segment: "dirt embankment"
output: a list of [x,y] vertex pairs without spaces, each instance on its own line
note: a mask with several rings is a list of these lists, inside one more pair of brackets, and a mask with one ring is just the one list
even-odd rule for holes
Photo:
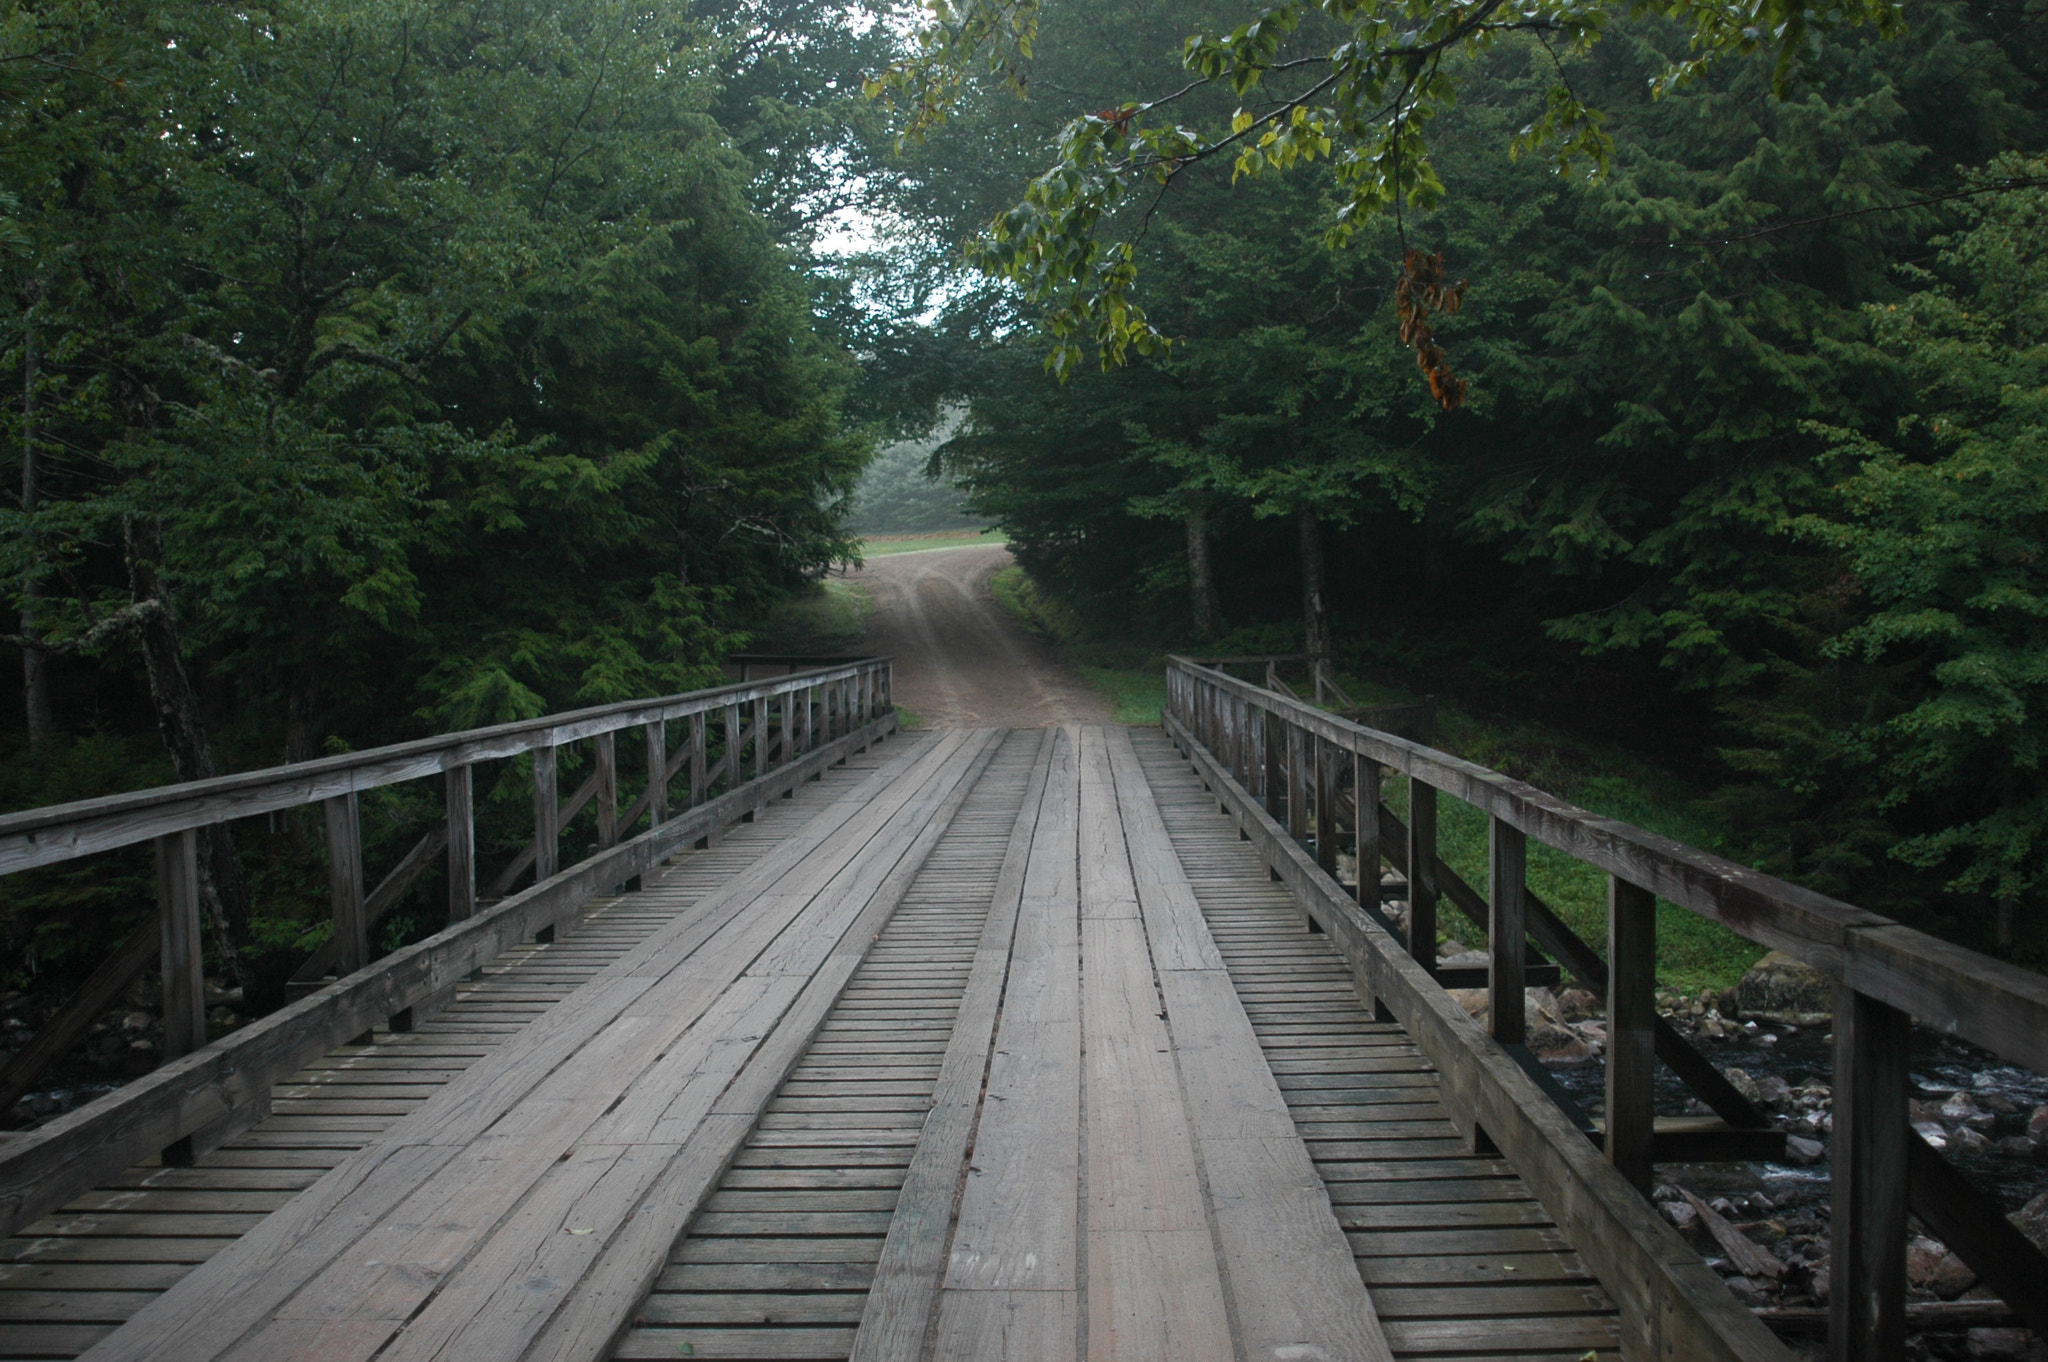
[[1025,631],[993,597],[988,579],[1013,561],[1005,546],[983,546],[899,554],[876,558],[846,579],[872,594],[876,605],[862,649],[894,656],[894,698],[929,727],[1039,727],[1063,723],[1107,723],[1113,718],[1106,703],[1044,645]]

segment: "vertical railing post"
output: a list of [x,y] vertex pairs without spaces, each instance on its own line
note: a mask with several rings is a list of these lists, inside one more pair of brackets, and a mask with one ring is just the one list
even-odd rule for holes
[[1306,734],[1291,718],[1283,717],[1286,734],[1286,776],[1285,781],[1286,823],[1289,836],[1299,842],[1307,833],[1308,827],[1306,803],[1307,785],[1304,757]]
[[473,783],[472,767],[467,763],[446,769],[444,773],[444,802],[448,841],[447,863],[448,885],[448,919],[451,923],[466,920],[475,913],[476,892]]
[[1500,1044],[1519,1044],[1525,1041],[1527,908],[1526,891],[1526,840],[1524,832],[1496,816],[1490,819],[1489,856],[1490,883],[1488,935],[1489,939],[1490,1032]]
[[[736,701],[723,705],[722,719],[724,747],[724,788],[728,793],[740,783],[741,736],[740,711]],[[714,846],[721,842],[725,832],[724,820],[721,816],[707,831],[706,846]]]
[[768,702],[766,696],[757,696],[752,702],[752,717],[754,732],[752,771],[753,778],[758,780],[766,775],[769,744]]
[[557,749],[549,742],[533,749],[534,799],[534,826],[537,851],[535,863],[535,884],[542,882],[556,875],[559,865],[559,833],[557,767]]
[[1377,910],[1380,879],[1381,849],[1380,791],[1381,769],[1378,761],[1353,753],[1354,792],[1357,812],[1356,825],[1356,847],[1358,875],[1355,897],[1357,902]]
[[1907,1148],[1912,1135],[1908,1121],[1910,1020],[1906,1013],[1838,984],[1834,1008],[1835,1045],[1831,1152],[1831,1263],[1829,1349],[1834,1362],[1898,1362],[1904,1355],[1905,1250],[1907,1234]]
[[1282,744],[1274,741],[1273,726],[1280,721],[1270,709],[1262,709],[1259,725],[1259,738],[1262,760],[1262,772],[1260,798],[1269,815],[1279,815],[1284,786]]
[[1605,1159],[1646,1196],[1652,1191],[1654,1172],[1654,1068],[1656,937],[1655,898],[1649,891],[1610,874],[1608,900],[1607,1055],[1605,1081]]
[[596,796],[598,835],[598,851],[608,850],[618,844],[618,791],[615,732],[607,731],[593,736],[598,786]]
[[[200,918],[197,829],[188,829],[155,838],[159,915],[164,1038],[162,1059],[168,1061],[192,1052],[206,1043],[203,959]],[[189,1135],[161,1151],[166,1165],[191,1166],[195,1152]]]
[[1336,774],[1335,761],[1337,748],[1318,735],[1309,738],[1314,757],[1312,772],[1314,787],[1313,812],[1317,865],[1334,879],[1337,869],[1337,844],[1335,798]]
[[689,808],[695,808],[704,802],[707,765],[707,725],[705,712],[700,710],[689,715]]
[[1408,940],[1410,954],[1434,980],[1437,974],[1437,892],[1434,874],[1437,837],[1437,790],[1412,774],[1408,779],[1409,813],[1406,850],[1409,910]]
[[330,897],[337,977],[346,977],[368,964],[367,925],[364,912],[364,892],[358,796],[353,792],[323,800],[329,863]]
[[665,720],[655,720],[645,725],[646,768],[649,793],[650,828],[659,826],[668,819],[667,761],[667,733]]

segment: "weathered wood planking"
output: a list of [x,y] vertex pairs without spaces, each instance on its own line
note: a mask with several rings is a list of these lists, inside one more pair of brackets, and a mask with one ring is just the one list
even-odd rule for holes
[[990,905],[931,1097],[931,1108],[904,1179],[850,1354],[854,1362],[912,1362],[921,1357],[945,1260],[958,1183],[966,1164],[1003,993],[1030,854],[1046,796],[1057,732],[1049,729],[1038,738],[1031,774],[993,885]]
[[322,1343],[339,1357],[359,1346],[381,1347],[530,1190],[549,1180],[562,1156],[609,1119],[615,1126],[639,1110],[630,1104],[607,1111],[637,1075],[673,1052],[715,1067],[715,1053],[741,1063],[751,1046],[735,1054],[717,1048],[714,1032],[692,1025],[712,1012],[742,1027],[785,986],[770,978],[735,988],[742,970],[796,921],[845,914],[848,895],[825,892],[847,867],[869,876],[888,852],[861,855],[895,819],[928,816],[933,790],[972,757],[965,734],[916,744],[815,817],[783,850],[611,965],[534,1025],[524,1045],[478,1065],[235,1247],[197,1272],[102,1348],[102,1356],[232,1356],[238,1339],[256,1355],[269,1354],[316,1320],[354,1319],[345,1340]]
[[[818,1326],[852,1326],[889,1291],[875,1275],[884,1268],[883,1226],[820,1236],[821,1216],[884,1213],[891,1246],[902,1252],[898,1230],[918,1193],[912,1153],[928,1168],[947,1122],[944,1067],[955,1062],[989,955],[1007,956],[1008,930],[996,919],[1006,898],[1013,923],[1017,895],[1003,856],[1021,819],[1032,817],[1043,786],[1042,736],[1034,732],[1011,735],[822,1026],[669,1261],[614,1355],[676,1357],[685,1342],[700,1356],[711,1346],[754,1357],[817,1357]],[[934,1286],[959,1165],[949,1166],[939,1198]],[[971,1114],[985,1060],[988,1018],[973,1056],[966,1110]],[[917,1313],[912,1355],[921,1347],[929,1294]],[[823,1113],[859,1124],[816,1125]],[[706,1329],[718,1330],[719,1343],[705,1344]]]
[[1245,701],[1257,715],[1284,715],[1285,725],[1394,768],[1466,802],[1545,843],[1774,949],[1786,951],[1867,995],[1907,1012],[1923,1025],[1973,1041],[2027,1067],[2048,1073],[2048,978],[1906,928],[1889,919],[1667,838],[1579,808],[1520,781],[1410,741],[1374,731],[1179,658],[1169,659],[1169,687],[1179,697],[1207,687]]
[[1631,1334],[1629,1350],[1710,1359],[1785,1359],[1785,1349],[1730,1295],[1720,1281],[1615,1169],[1609,1166],[1526,1073],[1435,984],[1401,944],[1374,921],[1233,781],[1175,717],[1167,715],[1166,730],[1190,757],[1199,778],[1230,805],[1233,819],[1263,860],[1324,928],[1348,965],[1362,993],[1386,1003],[1441,1073],[1443,1107],[1467,1140],[1482,1132],[1508,1157],[1617,1301]]
[[1055,739],[1044,802],[1026,866],[1004,1002],[974,1141],[976,1164],[965,1179],[939,1306],[941,1330],[958,1292],[1004,1291],[1079,1293],[1078,1233],[1080,1082],[1078,879],[1078,750],[1070,730]]
[[300,806],[385,785],[424,777],[483,760],[502,759],[650,722],[693,716],[827,682],[849,679],[888,660],[876,658],[792,677],[592,708],[306,762],[0,816],[0,875],[141,842],[163,834]]
[[99,1320],[69,1348],[80,1352],[232,1240],[221,1236],[130,1234],[142,1216],[170,1228],[194,1228],[221,1211],[261,1210],[313,1184],[323,1173],[491,1050],[514,1039],[534,1016],[737,875],[803,825],[811,811],[868,774],[879,758],[861,755],[805,789],[801,797],[714,851],[687,853],[648,877],[648,892],[587,905],[575,928],[549,946],[519,944],[489,963],[447,1008],[409,1034],[379,1033],[373,1048],[348,1047],[319,1059],[272,1090],[275,1115],[234,1137],[190,1168],[137,1167],[116,1173],[51,1218],[0,1244],[0,1350],[12,1349],[23,1332]]
[[[752,806],[753,792],[744,789],[719,797],[424,940],[379,959],[326,987],[34,1131],[0,1147],[0,1232],[9,1232],[113,1172],[196,1131],[229,1128],[258,1118],[272,1082],[351,1037],[361,1035],[416,1002],[433,998],[516,943],[561,921],[570,921],[587,900],[640,873]],[[791,790],[894,728],[894,717],[886,715],[846,738],[770,773],[760,788],[765,795]]]
[[1375,1359],[1392,1356],[1320,1177],[1299,1134],[1178,856],[1128,732],[1112,730],[1107,744],[1139,899],[1203,1176],[1216,1229],[1240,1355],[1257,1357],[1316,1356]]
[[[1357,1276],[1363,1276],[1394,1355],[1415,1355],[1415,1326],[1453,1321],[1501,1321],[1524,1331],[1520,1339],[1475,1328],[1476,1347],[1493,1359],[1578,1357],[1588,1349],[1611,1360],[1617,1340],[1613,1306],[1502,1158],[1474,1156],[1442,1117],[1430,1123],[1441,1135],[1421,1137],[1404,1133],[1419,1122],[1381,1120],[1380,1094],[1418,1095],[1434,1106],[1437,1089],[1429,1063],[1396,1027],[1375,1021],[1327,937],[1301,931],[1294,896],[1270,881],[1255,851],[1237,839],[1234,826],[1163,738],[1141,733],[1135,746],[1201,910],[1220,947],[1240,1007],[1285,1098],[1287,1118],[1305,1139],[1324,1199],[1347,1228]],[[1533,1237],[1522,1249],[1440,1228],[1459,1220],[1466,1208],[1519,1207]]]

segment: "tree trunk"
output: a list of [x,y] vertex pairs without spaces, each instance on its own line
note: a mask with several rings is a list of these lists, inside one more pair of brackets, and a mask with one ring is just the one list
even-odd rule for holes
[[[204,780],[217,774],[198,704],[185,668],[168,592],[159,571],[162,553],[161,528],[156,522],[130,517],[124,525],[132,598],[137,604],[154,603],[157,608],[143,616],[138,633],[161,734],[181,781]],[[246,983],[237,946],[246,939],[249,919],[248,894],[228,827],[220,824],[199,829],[201,898],[207,910],[224,973],[236,985]]]
[[1322,525],[1318,514],[1312,506],[1304,505],[1297,511],[1305,630],[1305,651],[1316,657],[1326,657],[1331,653],[1331,643],[1325,605],[1325,555]]
[[1219,632],[1220,624],[1214,584],[1205,508],[1198,505],[1190,508],[1185,520],[1186,544],[1189,571],[1191,612],[1194,627],[1202,636],[1212,636]]
[[[44,749],[56,732],[48,674],[49,656],[32,646],[22,649],[26,726],[30,751]],[[36,455],[36,384],[38,375],[34,330],[26,332],[24,351],[24,379],[21,482],[21,507],[25,516],[32,517],[39,504],[38,470]],[[24,639],[38,638],[35,602],[43,595],[43,584],[33,576],[24,585],[20,632]]]

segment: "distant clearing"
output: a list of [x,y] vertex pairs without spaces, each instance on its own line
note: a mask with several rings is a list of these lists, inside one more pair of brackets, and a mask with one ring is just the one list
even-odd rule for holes
[[999,546],[1007,542],[1006,536],[999,528],[984,531],[964,530],[867,536],[862,542],[862,551],[865,557],[871,558],[903,553],[941,549]]

